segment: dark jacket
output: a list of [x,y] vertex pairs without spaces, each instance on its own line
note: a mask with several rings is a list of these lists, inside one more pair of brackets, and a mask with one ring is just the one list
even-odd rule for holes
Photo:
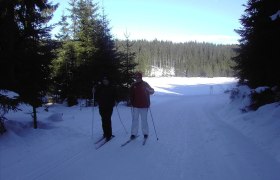
[[130,100],[133,107],[140,108],[148,108],[150,105],[150,94],[152,94],[154,93],[154,89],[150,87],[150,86],[147,82],[143,81],[139,81],[141,82],[137,82],[133,83],[130,89]]
[[98,86],[95,93],[95,97],[98,104],[100,108],[105,107],[113,107],[115,105],[116,99],[116,92],[114,87],[110,85],[106,86],[107,85],[101,85],[99,86]]

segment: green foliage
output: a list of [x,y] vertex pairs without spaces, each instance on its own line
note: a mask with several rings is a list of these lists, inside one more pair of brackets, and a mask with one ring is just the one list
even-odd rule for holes
[[[169,69],[170,71],[173,67],[175,71],[175,76],[195,77],[200,76],[206,77],[223,76],[228,77],[233,76],[233,72],[231,68],[234,64],[231,58],[237,55],[233,50],[237,45],[217,45],[209,43],[185,42],[187,43],[174,43],[166,41],[159,41],[155,40],[153,41],[139,40],[130,42],[133,44],[130,51],[135,52],[135,62],[138,64],[137,69],[142,71],[147,76],[151,75],[152,67],[156,67],[166,69],[167,75]],[[117,40],[116,43],[118,47],[125,46],[126,41],[121,40]],[[162,76],[166,76],[163,73]]]
[[120,83],[119,90],[119,97],[121,100],[125,100],[129,105],[129,89],[131,85],[134,81],[132,77],[133,77],[135,69],[135,68],[137,65],[135,62],[135,51],[134,53],[132,49],[134,44],[129,41],[129,37],[126,33],[126,39],[125,43],[121,44],[115,43],[119,45],[117,48],[119,53],[120,66],[119,68],[121,76],[120,77],[120,82],[124,82],[122,83]]
[[[124,70],[127,66],[122,63],[125,62],[126,56],[121,52],[117,51],[114,41],[110,33],[109,24],[103,10],[103,15],[99,15],[99,8],[98,4],[93,4],[92,1],[84,0],[72,0],[70,3],[70,15],[67,17],[63,16],[60,24],[61,26],[61,33],[57,37],[62,45],[57,52],[57,59],[53,62],[52,67],[54,71],[52,76],[55,80],[54,89],[58,94],[59,89],[60,91],[61,98],[68,100],[68,105],[75,105],[77,98],[84,98],[88,99],[92,98],[92,93],[91,91],[93,84],[99,81],[101,77],[105,75],[109,77],[112,83],[116,85],[121,91],[125,91],[124,85],[127,84],[127,78],[124,78]],[[70,19],[70,24],[66,23],[68,18]],[[61,36],[61,34],[67,34],[67,36]]]
[[[4,0],[0,2],[0,30],[1,28],[0,36],[1,40],[0,44],[1,74],[1,89],[8,89],[17,92],[20,96],[21,101],[29,104],[35,108],[41,106],[42,102],[42,98],[47,92],[50,80],[49,77],[50,71],[49,66],[51,61],[54,57],[53,50],[55,45],[50,38],[50,33],[51,28],[46,25],[51,18],[53,12],[57,7],[57,5],[53,5],[44,0],[32,1],[21,1],[17,0],[13,1]],[[36,128],[36,118],[34,118],[34,128]],[[6,75],[4,79],[2,75]],[[33,117],[37,117],[35,113]]]
[[265,90],[261,92],[257,92],[253,91],[251,94],[251,103],[248,108],[248,109],[252,110],[256,110],[261,106],[275,102],[275,92],[268,88],[268,89]]
[[69,98],[69,99],[73,99],[69,105],[73,105],[77,103],[75,99],[75,94],[77,94],[77,88],[78,88],[75,83],[77,80],[74,78],[78,75],[77,69],[79,66],[79,62],[77,62],[77,57],[79,56],[78,49],[79,51],[79,46],[78,42],[69,41],[65,43],[62,46],[58,51],[58,58],[53,61],[53,77],[55,90],[54,93],[60,95],[62,99]]
[[280,20],[279,18],[274,21],[269,17],[277,12],[280,8],[280,2],[272,0],[249,0],[246,5],[245,14],[241,17],[240,21],[243,27],[235,31],[241,36],[239,49],[237,49],[238,55],[234,59],[236,62],[235,70],[237,75],[242,82],[246,82],[251,88],[255,88],[261,86],[280,86],[280,81],[278,77],[280,76],[280,71],[278,70],[279,52],[278,46],[275,44],[278,44],[280,40]]
[[18,106],[19,100],[16,98],[10,98],[5,95],[1,94],[1,91],[3,91],[2,89],[0,92],[0,134],[3,134],[6,130],[4,123],[5,118],[5,114],[9,112],[10,111],[18,111],[17,104]]
[[[280,1],[268,0],[248,0],[245,11],[240,20],[243,27],[235,31],[241,36],[239,47],[235,51],[239,54],[234,59],[236,65],[234,68],[236,75],[240,80],[240,83],[246,83],[249,87],[254,89],[261,86],[275,87],[280,87],[280,72],[278,66],[279,56],[279,47],[275,44],[278,44],[280,40],[280,17],[272,21],[271,16],[277,12],[280,8]],[[262,93],[262,95],[252,95],[252,105],[254,109],[265,102],[272,102],[268,99],[272,99],[270,93]],[[263,97],[267,95],[267,99]]]

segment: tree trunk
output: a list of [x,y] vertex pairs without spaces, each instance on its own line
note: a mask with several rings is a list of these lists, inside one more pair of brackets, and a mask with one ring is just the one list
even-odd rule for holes
[[32,107],[33,109],[33,121],[34,129],[37,129],[37,118],[36,109],[33,105]]

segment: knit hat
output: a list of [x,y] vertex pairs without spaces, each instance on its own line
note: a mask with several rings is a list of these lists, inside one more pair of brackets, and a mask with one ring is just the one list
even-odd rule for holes
[[135,73],[135,78],[142,78],[142,73],[138,71],[136,72]]

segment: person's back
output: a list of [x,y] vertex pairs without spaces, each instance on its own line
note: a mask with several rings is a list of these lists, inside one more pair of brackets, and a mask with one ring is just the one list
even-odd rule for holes
[[154,94],[154,89],[150,87],[150,85],[146,82],[142,80],[142,74],[139,72],[135,74],[135,76],[136,82],[131,86],[130,91],[130,100],[133,108],[132,109],[132,118],[131,135],[131,139],[133,139],[137,136],[139,127],[139,116],[141,116],[141,120],[142,132],[144,136],[145,139],[148,138],[149,130],[147,119],[147,115],[148,109],[150,105],[150,94]]
[[143,81],[139,81],[134,83],[131,88],[131,103],[133,107],[142,108],[148,108],[150,105],[150,92],[146,89],[150,89],[151,88],[147,82]]

